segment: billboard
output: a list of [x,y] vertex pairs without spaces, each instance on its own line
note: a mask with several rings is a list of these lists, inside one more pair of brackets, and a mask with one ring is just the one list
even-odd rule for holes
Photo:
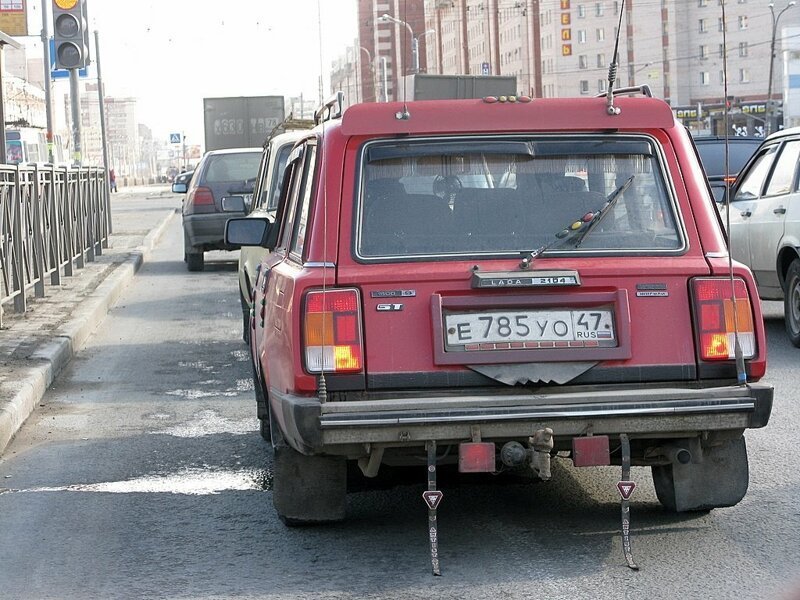
[[28,36],[27,19],[27,13],[26,0],[0,0],[0,31],[10,36]]

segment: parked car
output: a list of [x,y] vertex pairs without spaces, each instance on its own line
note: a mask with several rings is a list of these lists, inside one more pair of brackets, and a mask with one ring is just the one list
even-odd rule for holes
[[194,169],[190,171],[185,171],[181,173],[175,177],[172,187],[172,191],[175,193],[185,193],[191,180],[194,173]]
[[[739,172],[763,141],[763,138],[734,136],[728,137],[704,136],[693,139],[717,203],[724,203],[726,191],[735,180]],[[728,148],[728,168],[726,172],[725,157],[725,151],[726,143]]]
[[185,259],[189,271],[202,271],[204,267],[204,255],[206,251],[231,249],[224,241],[225,222],[232,216],[243,216],[247,214],[261,155],[261,148],[238,148],[207,152],[194,171],[188,185],[177,181],[172,186],[172,192],[188,194],[182,207]]
[[[308,130],[296,130],[278,134],[270,138],[265,144],[254,189],[253,202],[250,217],[266,217],[274,221],[285,167],[291,150],[297,141],[309,135]],[[240,298],[243,316],[243,339],[248,343],[251,322],[250,315],[252,304],[252,295],[255,280],[266,250],[256,246],[246,246],[241,249],[239,260],[239,276]]]
[[274,451],[273,504],[286,524],[334,521],[345,517],[347,464],[355,464],[368,479],[392,465],[419,465],[421,482],[440,465],[457,465],[462,473],[514,471],[547,481],[552,455],[569,456],[579,466],[632,464],[651,467],[657,496],[669,511],[696,511],[737,504],[749,485],[744,430],[768,424],[774,390],[759,382],[766,370],[765,331],[752,273],[737,261],[729,268],[725,238],[690,137],[662,100],[639,96],[606,98],[445,100],[352,105],[342,116],[340,100],[332,100],[317,113],[322,123],[291,152],[274,223],[267,217],[228,220],[226,243],[267,248],[255,285],[251,343],[258,413]]
[[772,134],[766,139],[747,164],[734,185],[730,207],[730,244],[733,257],[746,264],[752,269],[758,288],[759,297],[766,300],[783,300],[787,334],[794,345],[800,348],[800,189],[798,185],[798,165],[800,161],[800,128],[791,128]]

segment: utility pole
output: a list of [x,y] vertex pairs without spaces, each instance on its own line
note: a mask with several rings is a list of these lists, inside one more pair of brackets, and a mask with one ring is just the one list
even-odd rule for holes
[[770,51],[769,75],[766,114],[766,136],[772,132],[772,120],[773,114],[772,97],[773,75],[773,67],[775,56],[775,52],[776,38],[778,22],[783,13],[796,4],[795,0],[791,0],[776,16],[773,1],[768,5],[772,16],[772,31]]

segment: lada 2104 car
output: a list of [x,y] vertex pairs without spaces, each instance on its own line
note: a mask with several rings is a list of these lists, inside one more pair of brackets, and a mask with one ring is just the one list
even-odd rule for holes
[[601,98],[448,100],[354,105],[339,118],[335,102],[325,106],[322,122],[295,146],[290,157],[274,226],[266,219],[233,219],[227,223],[227,243],[269,247],[255,284],[251,340],[259,413],[274,447],[273,505],[285,523],[333,521],[345,517],[347,462],[356,462],[366,478],[378,474],[383,465],[457,463],[462,473],[520,469],[542,479],[550,478],[550,459],[556,452],[580,465],[650,465],[659,501],[670,511],[693,511],[735,505],[749,486],[744,430],[766,426],[772,407],[773,388],[758,382],[767,368],[765,334],[753,276],[744,265],[729,261],[722,225],[690,139],[665,102],[640,95],[606,100]]

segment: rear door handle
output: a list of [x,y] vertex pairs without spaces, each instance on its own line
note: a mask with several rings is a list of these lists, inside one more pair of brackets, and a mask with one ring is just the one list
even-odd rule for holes
[[781,215],[786,213],[786,208],[782,206],[775,208],[773,211],[774,214],[781,214]]
[[752,213],[750,209],[746,209],[740,213],[740,216],[745,217],[749,217],[753,214]]

